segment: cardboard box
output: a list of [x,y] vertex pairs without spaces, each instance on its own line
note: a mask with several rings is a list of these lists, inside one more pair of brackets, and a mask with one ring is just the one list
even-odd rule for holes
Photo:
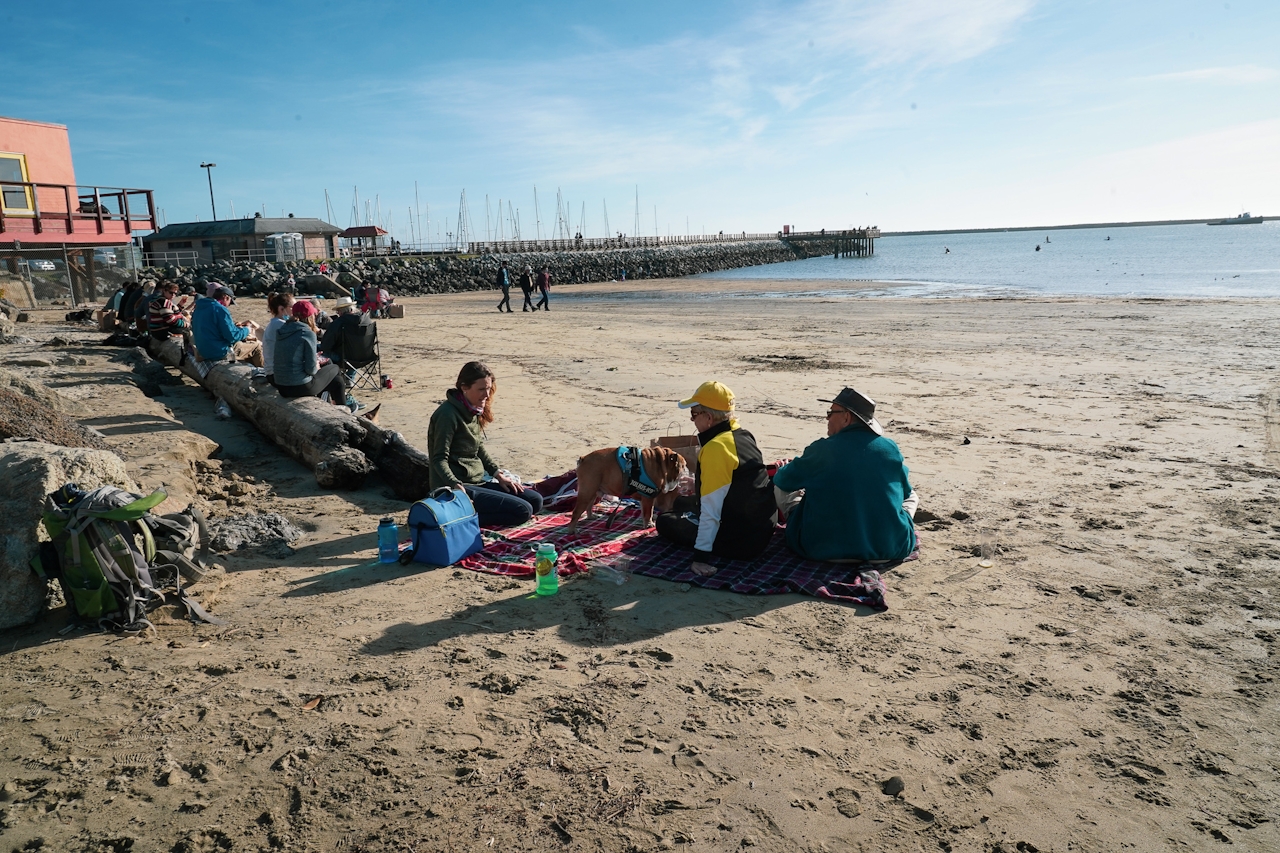
[[388,315],[389,318],[397,319],[401,319],[405,317],[404,306],[399,304],[393,304],[387,307]]

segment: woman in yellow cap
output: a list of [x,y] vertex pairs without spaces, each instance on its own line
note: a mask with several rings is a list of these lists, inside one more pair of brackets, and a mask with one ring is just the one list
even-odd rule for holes
[[692,396],[677,405],[689,410],[700,444],[697,475],[697,497],[678,497],[671,512],[660,514],[655,522],[658,535],[695,550],[691,571],[704,577],[715,573],[714,558],[751,559],[759,555],[768,545],[774,531],[777,507],[772,486],[760,452],[751,433],[741,427],[733,416],[733,393],[719,381],[703,382]]

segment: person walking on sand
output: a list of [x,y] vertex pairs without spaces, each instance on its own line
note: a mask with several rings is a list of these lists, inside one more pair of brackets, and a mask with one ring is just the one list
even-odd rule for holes
[[533,305],[531,296],[534,288],[534,279],[532,267],[527,265],[525,269],[520,276],[519,282],[523,293],[524,299],[522,311],[527,312],[531,310]]
[[551,279],[548,266],[544,266],[539,273],[537,279],[537,286],[542,297],[534,307],[535,311],[542,307],[549,312],[549,292],[551,284]]
[[698,576],[710,576],[717,571],[715,558],[752,559],[765,550],[773,534],[777,510],[773,489],[760,452],[751,433],[741,427],[733,415],[733,392],[718,381],[708,381],[699,386],[693,395],[677,405],[691,410],[691,417],[700,445],[696,478],[696,496],[678,496],[669,512],[659,514],[654,522],[658,535],[694,550],[690,571]]
[[498,270],[496,283],[502,291],[503,297],[497,305],[499,312],[503,312],[504,304],[507,313],[513,313],[510,303],[510,289],[511,285],[510,276],[507,263],[503,262]]
[[831,405],[826,414],[827,437],[811,443],[800,456],[783,464],[773,477],[779,508],[786,516],[786,544],[794,552],[810,560],[864,562],[898,561],[907,558],[917,545],[913,517],[919,502],[897,444],[883,435],[882,427],[874,416],[876,402],[848,386],[831,400],[819,400]]

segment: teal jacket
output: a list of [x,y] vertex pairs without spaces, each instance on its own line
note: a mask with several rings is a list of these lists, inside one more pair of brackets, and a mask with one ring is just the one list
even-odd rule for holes
[[482,428],[478,417],[468,410],[456,389],[450,389],[446,398],[431,416],[428,432],[429,474],[429,488],[453,487],[459,484],[478,484],[483,482],[485,473],[494,474],[499,470],[485,448]]
[[902,505],[912,491],[901,452],[893,440],[877,435],[858,423],[808,446],[803,454],[776,472],[773,485],[786,492],[806,489],[802,501],[788,516],[786,526],[787,545],[802,556],[817,560],[896,560],[906,558],[916,546],[912,520]]

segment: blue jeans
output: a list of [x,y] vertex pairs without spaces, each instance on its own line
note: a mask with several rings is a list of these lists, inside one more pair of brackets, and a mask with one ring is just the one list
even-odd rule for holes
[[518,525],[528,521],[536,513],[541,511],[543,502],[542,495],[531,489],[525,488],[518,494],[509,493],[494,481],[476,485],[464,484],[464,488],[477,513],[480,525],[486,527],[508,527]]

